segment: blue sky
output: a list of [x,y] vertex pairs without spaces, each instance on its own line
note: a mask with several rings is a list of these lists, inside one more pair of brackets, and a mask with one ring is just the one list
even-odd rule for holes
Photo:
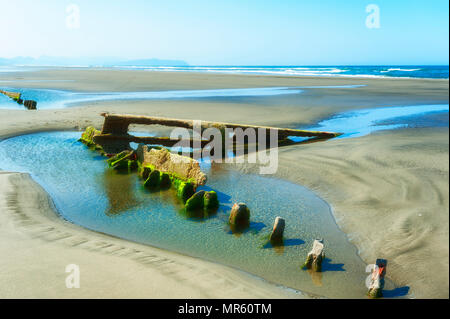
[[[1,34],[0,57],[28,56],[115,57],[130,59],[148,58],[181,59],[192,65],[314,65],[377,64],[448,64],[449,9],[447,0],[389,0],[347,0],[343,1],[320,0],[294,1],[234,0],[218,1],[208,0],[125,1],[43,0],[0,0],[0,29]],[[380,28],[366,28],[366,6],[370,4],[376,4],[380,9]],[[79,28],[72,29],[67,27],[67,5],[74,3],[80,10]]]

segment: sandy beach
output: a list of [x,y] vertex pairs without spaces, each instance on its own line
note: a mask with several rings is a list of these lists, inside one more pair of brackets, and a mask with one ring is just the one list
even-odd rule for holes
[[[371,264],[378,258],[388,259],[388,277],[399,285],[409,287],[410,296],[417,298],[449,298],[448,241],[449,195],[449,134],[448,127],[434,128],[410,128],[380,132],[362,137],[330,140],[326,142],[280,148],[277,177],[302,185],[314,191],[331,205],[337,223],[357,248],[364,262]],[[306,295],[281,288],[229,267],[96,233],[64,221],[55,212],[45,191],[26,174],[0,171],[0,289],[0,297],[9,298],[236,298],[302,298]],[[106,101],[86,103],[61,109],[50,109],[33,111],[0,109],[0,139],[33,132],[55,130],[81,130],[90,125],[100,128],[103,122],[100,112],[123,113],[286,127],[295,128],[310,125],[339,112],[374,107],[448,103],[448,80],[339,78],[260,76],[134,71],[62,69],[0,74],[0,85],[7,87],[51,88],[81,92],[147,91],[237,88],[365,85],[357,88],[308,89],[301,95],[270,96],[266,98],[247,97],[232,99],[215,98],[198,100]],[[82,289],[65,288],[65,264],[79,263],[82,274]],[[253,170],[252,166],[243,165],[234,167],[245,172]],[[444,113],[441,120],[448,123],[448,113]]]

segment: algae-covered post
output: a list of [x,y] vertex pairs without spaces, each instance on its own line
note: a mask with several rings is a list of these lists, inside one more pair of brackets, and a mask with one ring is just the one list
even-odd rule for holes
[[317,240],[314,240],[312,249],[308,254],[307,258],[303,266],[303,268],[310,269],[316,272],[321,272],[322,270],[322,264],[324,257],[325,259],[324,251],[324,247],[323,240],[319,239],[315,239]]
[[12,92],[8,91],[0,90],[0,94],[1,93],[10,98],[16,101],[18,101],[21,97],[21,93],[17,92]]
[[218,209],[219,205],[217,194],[215,191],[208,191],[200,190],[188,199],[186,203],[186,210],[189,211],[199,210],[203,210],[207,213],[211,213],[216,211]]
[[8,91],[0,90],[0,93],[12,99],[19,104],[23,104],[28,110],[36,110],[37,108],[37,102],[33,100],[26,100],[24,101],[21,97],[21,93],[19,92],[12,92]]
[[386,269],[387,261],[384,259],[377,259],[372,271],[369,284],[368,296],[371,298],[379,298],[383,296],[382,291],[384,287],[384,278],[386,273]]

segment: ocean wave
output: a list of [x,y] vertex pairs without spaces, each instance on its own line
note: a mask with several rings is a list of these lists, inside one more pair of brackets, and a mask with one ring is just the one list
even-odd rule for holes
[[387,70],[379,71],[382,73],[397,71],[404,72],[411,72],[419,71],[423,70],[419,68],[417,69],[410,69],[394,68],[390,68]]
[[117,66],[117,68],[124,69],[139,69],[149,71],[172,72],[200,72],[211,73],[234,74],[289,76],[334,77],[348,77],[371,78],[435,78],[448,79],[448,67],[442,66],[419,67],[379,66],[306,66],[288,66],[284,67],[280,66],[177,66]]

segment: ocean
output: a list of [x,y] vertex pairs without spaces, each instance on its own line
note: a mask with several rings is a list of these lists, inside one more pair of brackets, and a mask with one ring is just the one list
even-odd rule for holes
[[393,77],[410,78],[424,78],[449,79],[449,66],[427,65],[428,66],[412,65],[405,66],[389,65],[387,66],[201,66],[165,67],[120,66],[114,67],[121,69],[138,69],[152,71],[181,72],[195,72],[218,73],[245,74],[271,75],[292,76],[322,76],[345,77],[389,78]]
[[[236,74],[274,75],[287,76],[306,76],[349,77],[384,78],[420,78],[449,79],[449,65],[415,65],[401,66],[397,65],[375,66],[115,66],[87,65],[75,65],[73,66],[64,66],[78,69],[93,68],[109,68],[131,70],[164,71],[165,72],[194,72]],[[13,72],[33,71],[62,66],[22,66],[0,66],[0,73]]]

